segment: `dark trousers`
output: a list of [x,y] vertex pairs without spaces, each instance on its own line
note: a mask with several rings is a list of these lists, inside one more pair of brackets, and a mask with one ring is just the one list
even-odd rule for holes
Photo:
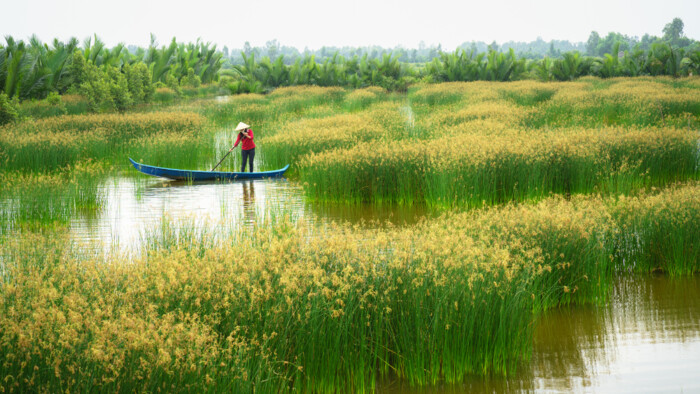
[[249,163],[249,172],[253,172],[253,164],[255,153],[255,148],[248,150],[242,150],[242,165],[240,173],[241,172],[245,172],[246,162],[247,160]]

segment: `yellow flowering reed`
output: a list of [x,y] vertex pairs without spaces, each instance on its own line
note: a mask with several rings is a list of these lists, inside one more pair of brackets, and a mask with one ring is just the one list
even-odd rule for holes
[[[131,148],[131,143],[137,139],[149,138],[158,135],[188,135],[193,146],[200,145],[206,126],[206,119],[197,113],[185,113],[172,112],[166,113],[131,114],[110,114],[63,116],[25,122],[0,128],[0,152],[6,163],[5,169],[32,170],[55,170],[87,158],[98,159],[110,159],[119,153],[124,153]],[[144,158],[140,153],[137,158]]]
[[[0,353],[0,387],[7,391],[59,388],[113,390],[272,391],[336,392],[339,387],[371,392],[378,378],[392,374],[418,385],[460,381],[470,374],[511,374],[532,348],[532,326],[543,309],[571,302],[600,302],[605,299],[610,272],[628,268],[629,261],[619,253],[628,249],[627,239],[638,239],[640,245],[655,245],[658,232],[650,231],[662,217],[686,230],[697,229],[699,185],[692,184],[632,199],[589,197],[547,199],[536,205],[514,205],[445,215],[410,227],[375,229],[334,224],[317,229],[283,220],[238,233],[224,242],[176,245],[147,252],[134,259],[97,260],[71,248],[63,231],[6,236],[0,244]],[[679,230],[675,234],[689,250],[697,250],[699,234]],[[677,254],[693,270],[700,269],[696,255]]]

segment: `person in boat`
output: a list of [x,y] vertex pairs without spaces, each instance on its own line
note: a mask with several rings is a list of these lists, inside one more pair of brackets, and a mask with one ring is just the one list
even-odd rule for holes
[[238,144],[241,143],[242,153],[242,161],[241,172],[245,172],[247,160],[249,164],[249,172],[254,172],[253,166],[255,151],[254,137],[253,132],[249,125],[242,122],[241,121],[235,129],[238,133],[237,138],[231,150],[235,149]]

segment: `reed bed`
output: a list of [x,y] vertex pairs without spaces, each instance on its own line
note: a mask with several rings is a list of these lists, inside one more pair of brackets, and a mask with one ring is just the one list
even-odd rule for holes
[[103,206],[104,202],[100,187],[103,177],[109,170],[104,164],[88,160],[74,164],[58,172],[44,173],[29,173],[13,171],[5,172],[0,172],[0,233],[6,233],[18,226],[42,227],[53,222],[68,223],[72,217],[78,213],[95,212]]
[[[697,148],[700,102],[695,78],[675,80],[664,78],[619,78],[604,81],[596,78],[583,78],[576,82],[550,83],[527,81],[508,83],[449,83],[415,87],[409,92],[407,107],[395,106],[405,119],[403,125],[400,118],[387,116],[380,121],[385,127],[383,136],[373,141],[359,141],[351,147],[320,143],[313,149],[296,151],[297,141],[284,141],[291,151],[304,153],[288,159],[299,159],[298,172],[310,199],[319,201],[424,204],[436,206],[479,206],[547,197],[551,193],[619,193],[695,178],[700,174],[700,154]],[[391,109],[386,101],[352,113],[374,117],[373,108]],[[349,138],[354,132],[338,128],[334,139]],[[265,157],[274,156],[285,149],[275,144],[275,153]]]
[[246,94],[226,98],[224,102],[218,102],[214,100],[207,100],[204,105],[200,102],[197,103],[197,107],[191,109],[200,111],[206,118],[211,120],[218,126],[223,127],[228,126],[233,122],[245,120],[249,124],[254,125],[271,120],[272,114],[267,105],[267,100],[264,96],[257,94]]
[[672,276],[689,275],[700,271],[700,208],[700,186],[675,188],[651,196],[632,197],[621,196],[613,205],[611,210],[616,222],[620,228],[617,245],[616,257],[621,267],[627,270],[646,273],[655,272],[662,272]]
[[353,90],[344,97],[344,108],[349,111],[352,112],[358,111],[366,109],[375,103],[384,99],[387,95],[387,91],[380,87],[371,86],[366,88]]
[[338,104],[342,101],[346,94],[346,89],[335,87],[303,86],[297,86],[295,87],[284,87],[276,89],[270,93],[270,100],[272,105],[278,114],[303,114],[306,108],[326,104]]
[[629,130],[622,127],[558,132],[532,132],[517,130],[504,131],[497,135],[486,135],[452,132],[456,136],[416,142],[360,144],[348,149],[337,149],[307,156],[300,164],[300,173],[309,197],[320,201],[385,202],[405,204],[420,203],[439,206],[478,206],[547,197],[551,192],[565,194],[599,192],[618,193],[697,177],[700,160],[695,133],[672,128],[652,128],[644,130]]
[[[179,139],[188,138],[193,147],[191,151],[202,153],[202,140],[207,141],[202,135],[206,128],[206,119],[195,113],[176,113],[86,115],[64,116],[24,122],[15,125],[5,126],[0,130],[0,154],[6,170],[35,171],[50,171],[59,169],[87,159],[123,160],[123,155],[130,154],[133,142],[150,138],[163,140],[169,135]],[[150,148],[156,152],[159,148],[168,148],[167,144],[157,142]],[[135,159],[148,158],[137,148],[133,153],[139,154]],[[177,161],[179,157],[171,157],[170,162]]]
[[262,137],[260,145],[266,164],[278,168],[287,164],[296,163],[304,156],[337,148],[349,148],[359,143],[380,140],[396,140],[406,133],[404,118],[399,111],[399,103],[387,102],[376,105],[369,110],[348,114],[339,114],[313,118],[306,117],[285,122],[279,122],[274,125],[278,132],[272,134],[265,132]]
[[[675,276],[700,273],[700,185],[696,181],[699,171],[697,78],[582,79],[574,83],[454,83],[413,87],[404,101],[377,88],[350,92],[337,88],[301,87],[279,89],[268,95],[241,95],[222,103],[207,99],[149,114],[61,116],[0,127],[0,341],[0,392],[55,391],[139,391],[300,392],[374,391],[378,380],[395,376],[415,386],[462,382],[469,377],[510,376],[529,360],[534,325],[544,310],[565,305],[605,302],[616,272],[661,272]],[[310,199],[323,201],[422,204],[443,208],[464,207],[407,227],[331,225],[315,227],[278,216],[232,233],[171,224],[167,218],[149,234],[141,256],[91,254],[88,247],[71,243],[66,225],[80,210],[99,210],[103,203],[98,184],[113,160],[122,161],[125,154],[160,165],[196,167],[211,159],[212,125],[225,129],[240,120],[253,125],[266,166],[294,163]]]
[[448,83],[415,88],[408,94],[419,115],[429,115],[436,110],[470,110],[474,105],[495,104],[504,105],[510,103],[520,107],[519,116],[521,125],[530,128],[555,127],[591,127],[611,125],[638,126],[661,126],[672,124],[677,127],[693,127],[697,128],[700,103],[698,96],[697,77],[674,79],[660,77],[656,78],[616,78],[603,81],[596,78],[582,78],[575,82],[549,82],[523,81],[507,83],[472,82]]
[[[282,219],[215,243],[163,229],[168,248],[154,248],[135,259],[96,259],[71,246],[64,232],[26,233],[21,237],[6,236],[0,244],[0,352],[5,355],[0,366],[0,385],[5,391],[50,390],[160,390],[289,392],[335,392],[341,387],[354,391],[373,391],[378,379],[392,375],[416,385],[460,382],[468,376],[511,375],[531,354],[533,324],[544,309],[571,303],[602,302],[606,297],[612,272],[630,269],[628,258],[648,259],[635,245],[654,245],[662,231],[655,230],[660,213],[672,229],[686,250],[698,250],[697,224],[700,185],[692,184],[635,198],[578,197],[570,201],[556,196],[533,206],[513,205],[446,215],[411,227],[377,229],[333,225],[316,230]],[[677,274],[700,272],[698,254],[672,253],[679,258]],[[632,269],[644,272],[644,264],[633,264]]]
[[266,137],[263,142],[264,148],[265,162],[274,167],[279,167],[297,161],[302,156],[335,148],[348,148],[358,143],[380,138],[384,135],[381,123],[367,116],[345,114],[315,119],[304,119],[287,123],[281,126],[281,131],[270,137]]

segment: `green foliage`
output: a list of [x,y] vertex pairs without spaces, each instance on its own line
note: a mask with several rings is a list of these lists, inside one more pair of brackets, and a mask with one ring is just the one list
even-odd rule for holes
[[[163,82],[172,88],[172,84],[168,81],[171,76],[178,80],[178,86],[181,80],[186,79],[182,86],[193,86],[196,80],[195,75],[201,83],[210,83],[216,81],[221,65],[222,54],[216,51],[216,46],[212,46],[208,43],[197,42],[193,44],[177,44],[175,37],[167,47],[158,48],[154,37],[152,34],[151,43],[143,60],[150,70],[153,82]],[[191,68],[194,76],[188,76]]]
[[269,90],[280,86],[303,85],[334,86],[344,86],[357,88],[369,86],[380,86],[392,91],[405,91],[411,79],[412,74],[407,65],[398,61],[398,57],[392,57],[389,53],[380,59],[357,58],[347,59],[337,54],[328,58],[322,63],[318,64],[313,56],[306,57],[302,60],[297,59],[293,65],[287,66],[281,56],[272,62],[266,57],[257,63],[254,53],[249,55],[242,53],[243,64],[235,65],[232,72],[223,71],[222,75],[236,79],[237,83],[228,83],[229,89],[233,92],[241,92],[246,93],[256,91],[259,86],[263,90]]
[[79,50],[73,53],[72,60],[69,70],[71,81],[74,86],[80,86],[88,80],[88,64],[82,52]]
[[93,112],[103,112],[115,109],[115,105],[112,94],[110,81],[105,76],[103,72],[93,64],[87,63],[85,69],[85,80],[79,86],[79,93],[87,99],[89,110]]
[[199,76],[194,74],[194,69],[190,68],[189,68],[188,72],[186,77],[185,77],[181,80],[180,85],[184,87],[192,87],[196,88],[200,86],[201,84],[201,80]]
[[283,60],[283,56],[279,56],[274,62],[270,62],[269,58],[265,58],[261,61],[260,66],[265,70],[266,78],[265,85],[273,87],[278,87],[288,82],[290,73],[289,68],[285,66]]
[[619,58],[618,51],[620,46],[618,42],[613,49],[613,55],[606,53],[602,59],[596,59],[596,62],[594,66],[594,69],[597,75],[603,78],[609,78],[623,75],[622,74],[622,70],[619,62]]
[[46,101],[47,99],[48,104],[55,106],[59,106],[63,104],[62,103],[61,96],[56,92],[51,92],[47,97]]
[[664,191],[660,194],[641,198],[622,198],[612,204],[611,212],[622,231],[617,234],[615,257],[621,269],[647,273],[659,271],[671,276],[691,275],[700,271],[700,210],[697,187],[680,187]]
[[588,58],[582,57],[579,52],[568,52],[563,55],[563,59],[555,59],[551,68],[551,73],[554,78],[559,81],[570,81],[580,77],[589,73],[592,61]]
[[512,48],[507,54],[492,49],[487,53],[474,54],[474,51],[468,52],[458,48],[453,54],[442,54],[440,59],[435,59],[427,66],[427,71],[434,81],[450,82],[483,80],[494,81],[508,81],[520,79],[526,73],[526,64],[523,58],[518,59]]
[[117,69],[113,67],[108,67],[106,75],[109,80],[109,91],[115,106],[118,111],[122,112],[124,111],[133,104],[133,100],[129,91],[128,84],[125,75]]
[[0,46],[0,90],[4,91],[9,97],[18,97],[22,100],[33,98],[42,98],[52,91],[65,92],[69,82],[68,62],[77,45],[77,40],[71,39],[66,45],[54,39],[53,47],[42,44],[34,35],[27,44],[22,41],[18,42],[8,35],[5,47]]
[[642,50],[636,50],[634,51],[625,51],[622,60],[622,69],[626,76],[630,76],[632,77],[641,75],[644,71],[644,65],[646,61],[646,52]]
[[443,53],[439,59],[435,59],[427,65],[427,72],[435,82],[473,81],[480,79],[484,74],[484,53],[477,54],[473,51],[467,52],[462,49],[458,49],[453,54]]
[[262,93],[263,90],[261,82],[257,81],[238,80],[229,83],[226,87],[231,94],[256,93]]
[[155,90],[155,88],[151,82],[151,76],[146,65],[143,63],[137,63],[133,66],[128,64],[124,65],[124,71],[126,78],[129,92],[135,104],[150,102],[153,97]]
[[[103,112],[113,110],[124,111],[133,105],[148,102],[152,99],[155,89],[151,81],[151,75],[145,64],[139,63],[132,65],[126,64],[121,68],[106,65],[102,67],[98,67],[85,57],[81,51],[75,51],[70,71],[72,82],[78,86],[78,92],[87,99],[89,110],[93,112]],[[96,53],[93,47],[91,54]]]
[[[96,36],[85,39],[81,50],[77,48],[77,40],[71,39],[66,45],[54,39],[53,49],[43,45],[34,36],[28,45],[21,41],[16,42],[9,36],[6,47],[0,47],[0,81],[3,89],[11,96],[18,95],[20,99],[45,97],[48,92],[55,91],[62,93],[71,88],[76,92],[85,83],[91,84],[86,65],[91,64],[109,73],[108,68],[124,69],[124,73],[130,73],[127,77],[130,92],[134,94],[135,102],[147,102],[153,94],[152,81],[164,82],[171,86],[179,86],[179,80],[187,78],[186,83],[195,84],[197,80],[207,83],[214,81],[218,78],[217,73],[220,67],[220,55],[208,44],[177,44],[174,39],[170,46],[160,49],[156,48],[154,36],[148,52],[139,49],[134,56],[126,50],[123,44],[119,44],[112,49],[106,48],[103,42]],[[121,107],[130,100],[117,100]],[[125,67],[129,65],[135,68],[134,74]],[[150,75],[146,78],[143,67],[147,69]],[[194,72],[195,76],[187,76],[190,69]],[[118,87],[121,82],[113,78]],[[176,83],[171,82],[172,77],[176,79]]]
[[8,123],[16,121],[18,117],[18,106],[19,108],[18,100],[15,98],[11,99],[4,93],[0,92],[0,126]]
[[554,60],[550,58],[546,57],[538,61],[534,62],[531,66],[531,70],[534,75],[538,80],[546,82],[553,80],[552,71]]
[[700,74],[700,51],[696,51],[689,53],[686,57],[682,59],[681,64],[682,75],[696,75],[696,76]]
[[677,45],[681,44],[680,40],[683,36],[683,31],[684,25],[683,21],[679,18],[674,18],[672,22],[668,23],[663,30],[663,39],[672,44]]
[[[518,56],[512,48],[505,53],[493,45],[479,53],[475,45],[469,52],[459,47],[454,53],[443,53],[439,47],[428,58],[433,60],[424,65],[409,65],[406,52],[389,53],[375,51],[358,56],[355,51],[346,57],[337,52],[323,50],[320,62],[314,55],[292,57],[293,63],[278,53],[280,48],[270,43],[267,56],[258,61],[255,50],[241,53],[242,63],[222,71],[222,55],[215,46],[198,40],[194,43],[178,43],[174,37],[167,46],[159,47],[153,35],[148,49],[139,48],[131,53],[121,43],[110,49],[95,35],[84,40],[82,47],[74,37],[64,43],[54,39],[51,45],[43,44],[34,36],[27,42],[6,37],[6,45],[0,45],[0,91],[23,100],[44,98],[51,92],[63,93],[80,91],[85,83],[90,84],[87,68],[89,63],[108,73],[108,68],[116,68],[125,74],[131,101],[135,104],[147,102],[153,97],[154,88],[151,84],[161,82],[180,96],[184,94],[181,87],[192,88],[217,82],[222,75],[228,78],[219,85],[234,93],[265,92],[281,86],[311,85],[359,88],[379,86],[391,91],[406,91],[409,84],[419,79],[436,82],[463,81],[515,81],[531,76],[543,81],[557,80],[566,81],[589,75],[607,78],[618,76],[668,75],[676,77],[697,74],[700,67],[700,47],[682,35],[683,24],[678,18],[664,28],[665,40],[645,36],[644,43],[633,46],[633,40],[618,33],[611,33],[603,38],[593,31],[587,45],[587,54],[596,56],[585,56],[575,51],[562,53],[553,49],[546,58],[529,63],[525,55]],[[122,97],[118,105],[98,104],[104,111],[116,106],[123,108],[129,101]],[[94,98],[101,96],[93,91]],[[116,93],[121,88],[112,88]]]

